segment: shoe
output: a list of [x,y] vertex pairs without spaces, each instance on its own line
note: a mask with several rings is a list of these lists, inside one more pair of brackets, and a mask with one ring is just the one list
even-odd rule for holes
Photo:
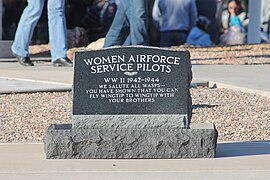
[[73,64],[67,57],[65,58],[59,58],[54,61],[53,64],[54,67],[61,67],[59,66],[72,67],[73,65]]
[[25,57],[15,54],[17,53],[12,52],[12,53],[17,59],[20,64],[24,66],[34,66],[34,65],[30,59],[30,57]]

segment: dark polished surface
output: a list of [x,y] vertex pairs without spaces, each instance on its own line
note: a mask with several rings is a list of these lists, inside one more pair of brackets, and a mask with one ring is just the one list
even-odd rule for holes
[[[120,47],[103,49],[95,51],[86,51],[76,52],[75,57],[73,103],[73,115],[130,114],[189,114],[189,89],[191,78],[191,67],[188,51],[176,51],[158,48],[142,47]],[[165,60],[157,61],[160,57],[164,58],[169,58],[169,63]],[[177,63],[173,64],[174,58],[177,58]],[[128,64],[131,67],[128,69]]]

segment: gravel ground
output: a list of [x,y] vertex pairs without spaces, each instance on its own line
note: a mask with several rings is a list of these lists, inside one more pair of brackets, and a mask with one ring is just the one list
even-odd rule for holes
[[[215,123],[219,133],[219,141],[261,140],[270,140],[270,98],[258,95],[223,89],[196,88],[191,90],[193,101],[193,113],[192,122],[213,122]],[[71,92],[62,92],[60,93],[41,93],[0,95],[0,142],[33,142],[42,141],[45,130],[51,123],[71,123],[71,117],[72,97]]]
[[192,64],[270,64],[270,44],[245,44],[245,45],[223,46],[216,46],[207,48],[197,47],[182,47],[184,46],[176,47],[172,47],[175,49],[185,49],[190,51]]
[[[171,48],[175,49],[184,50],[189,50],[191,55],[191,60],[192,64],[270,64],[270,44],[247,44],[243,45],[223,46],[215,46],[206,48],[200,47],[195,47],[177,46]],[[44,57],[50,56],[49,49],[49,45],[35,45],[29,47],[30,54],[35,57],[46,56]],[[95,42],[91,43],[87,48],[95,49],[102,48],[104,39],[100,39]],[[69,58],[72,59],[73,53],[77,50],[85,47],[79,48],[71,48],[67,53]]]

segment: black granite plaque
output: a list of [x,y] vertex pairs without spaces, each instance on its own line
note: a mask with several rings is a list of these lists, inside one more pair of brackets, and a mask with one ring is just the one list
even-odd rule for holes
[[160,114],[190,114],[190,108],[188,104],[190,100],[189,87],[191,79],[191,66],[189,58],[190,56],[188,51],[180,51],[156,48],[135,46],[136,47],[117,47],[91,51],[80,51],[75,53],[74,79],[73,94],[73,115],[107,115]]

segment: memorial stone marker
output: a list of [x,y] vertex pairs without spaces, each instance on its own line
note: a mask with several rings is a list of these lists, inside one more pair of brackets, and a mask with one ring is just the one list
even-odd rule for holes
[[[92,52],[91,51],[78,53],[76,55],[74,82],[73,107],[73,125],[77,128],[90,128],[106,124],[106,127],[114,126],[120,122],[119,126],[126,127],[138,126],[138,120],[141,124],[148,125],[168,125],[163,121],[172,121],[171,125],[176,125],[175,121],[177,121],[177,127],[184,128],[189,126],[191,111],[191,101],[189,91],[189,87],[192,75],[191,70],[191,65],[189,59],[189,53],[186,51],[172,51],[162,50],[155,48],[128,47],[124,48],[113,48]],[[146,122],[151,121],[151,124]]]
[[73,108],[72,125],[51,125],[48,129],[45,136],[45,150],[47,158],[181,158],[214,157],[217,138],[217,132],[212,124],[196,125],[190,125],[191,117],[191,99],[189,89],[192,76],[189,52],[138,46],[134,47],[118,47],[103,49],[95,51],[80,51],[75,53],[74,79],[73,90]]

